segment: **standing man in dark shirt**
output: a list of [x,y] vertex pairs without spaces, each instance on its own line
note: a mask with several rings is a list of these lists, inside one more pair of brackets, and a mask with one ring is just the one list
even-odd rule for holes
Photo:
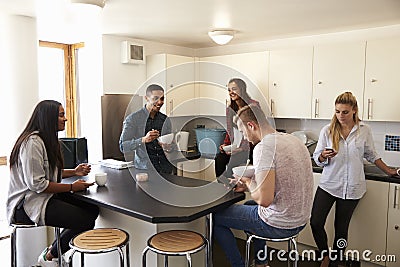
[[164,90],[160,85],[152,84],[147,87],[145,98],[147,102],[143,108],[127,116],[123,124],[123,128],[119,142],[120,149],[122,153],[131,152],[135,151],[135,156],[134,163],[136,168],[141,169],[154,169],[158,172],[168,173],[172,173],[172,166],[166,157],[163,149],[169,149],[168,145],[160,143],[157,139],[159,136],[171,133],[171,123],[168,117],[164,114],[160,112],[160,110],[164,103]]

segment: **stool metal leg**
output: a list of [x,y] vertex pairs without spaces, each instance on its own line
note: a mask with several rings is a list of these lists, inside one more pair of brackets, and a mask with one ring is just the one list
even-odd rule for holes
[[294,267],[297,267],[298,261],[298,252],[297,243],[295,239],[294,238],[292,239],[291,240],[293,246],[293,250],[296,252],[295,256]]
[[188,263],[188,267],[192,267],[192,263],[190,254],[188,253],[187,252],[186,256]]
[[126,257],[127,267],[130,267],[130,253],[129,246],[129,242],[127,242],[125,250],[126,250]]
[[84,253],[82,252],[80,252],[81,256],[81,267],[84,267],[84,261],[85,263],[84,257]]
[[17,229],[17,227],[13,227],[13,230],[11,234],[11,266],[13,267],[17,267],[17,262],[16,247]]
[[61,267],[63,266],[63,257],[61,248],[60,233],[60,228],[58,227],[56,227],[54,228],[56,241],[57,245],[58,259],[58,265]]
[[210,264],[210,253],[209,255],[210,246],[209,241],[206,239],[205,238],[206,246],[205,252],[206,256],[206,267],[211,267]]
[[286,241],[288,242],[288,246],[287,259],[287,263],[288,267],[291,267],[291,261],[290,257],[292,249],[292,245],[291,240]]
[[168,257],[169,256],[165,255],[164,260],[164,267],[168,267]]
[[118,250],[120,258],[120,267],[124,267],[124,253],[123,251],[120,247],[116,250]]
[[206,234],[206,239],[208,239],[210,243],[209,248],[209,259],[206,266],[211,267],[213,267],[213,260],[212,262],[213,256],[212,252],[213,253],[212,249],[213,245],[213,217],[212,213],[211,213],[206,216],[206,233],[208,233],[208,237]]
[[247,239],[246,246],[246,250],[245,263],[245,267],[248,267],[249,265],[250,256],[250,252],[251,244],[253,236],[251,236]]
[[72,267],[73,261],[73,255],[74,255],[76,251],[77,250],[73,249],[69,257],[69,267]]
[[149,249],[148,245],[143,251],[142,254],[142,267],[146,267],[146,256],[147,252]]

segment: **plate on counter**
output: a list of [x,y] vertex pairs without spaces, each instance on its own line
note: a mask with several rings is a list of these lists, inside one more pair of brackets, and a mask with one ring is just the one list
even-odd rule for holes
[[296,137],[301,141],[304,143],[302,144],[307,144],[307,140],[308,140],[307,136],[304,131],[294,131],[296,132],[292,132],[291,134]]

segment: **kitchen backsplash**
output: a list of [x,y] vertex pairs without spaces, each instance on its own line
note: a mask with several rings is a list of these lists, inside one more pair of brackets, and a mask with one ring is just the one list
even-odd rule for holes
[[400,136],[396,135],[385,135],[385,151],[395,151],[399,152],[400,150]]
[[[371,126],[376,151],[389,166],[400,166],[400,122],[369,122],[363,122]],[[300,130],[305,131],[308,137],[317,141],[321,128],[330,123],[330,120],[288,119],[275,119],[275,124],[276,128],[285,129],[289,133]]]

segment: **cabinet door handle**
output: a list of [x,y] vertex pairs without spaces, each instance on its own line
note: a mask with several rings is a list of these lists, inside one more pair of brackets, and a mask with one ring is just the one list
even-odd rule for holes
[[396,206],[399,206],[398,201],[397,190],[398,192],[398,186],[395,186],[394,191],[394,201],[393,208],[396,209]]
[[319,100],[317,97],[315,100],[315,105],[314,116],[315,118],[319,117]]
[[373,78],[372,77],[370,81],[373,83],[378,81],[376,80],[378,79]]
[[372,98],[370,98],[368,99],[367,112],[367,119],[372,119]]
[[274,114],[274,101],[272,98],[270,101],[271,115],[273,118]]
[[173,100],[172,98],[169,102],[170,106],[170,116],[174,115],[173,114]]

